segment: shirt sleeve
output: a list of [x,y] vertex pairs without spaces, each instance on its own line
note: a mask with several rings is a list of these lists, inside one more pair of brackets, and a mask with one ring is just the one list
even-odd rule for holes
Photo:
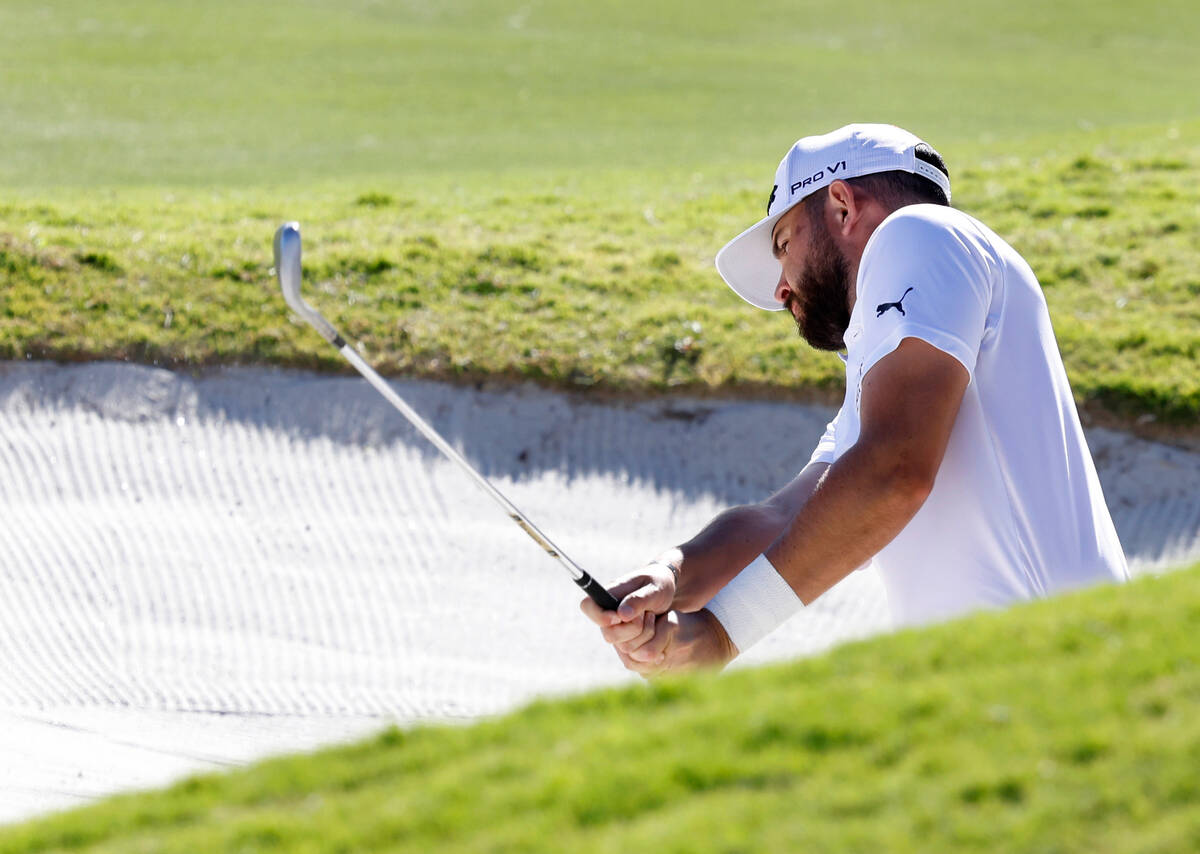
[[882,223],[864,255],[859,284],[858,300],[862,301],[863,337],[862,351],[866,354],[860,369],[862,376],[909,336],[921,339],[963,363],[972,380],[992,298],[993,270],[965,230],[934,216],[901,212]]
[[833,420],[827,425],[823,435],[818,443],[809,460],[809,464],[820,462],[832,464],[836,458],[836,432],[838,421],[843,410],[839,409]]

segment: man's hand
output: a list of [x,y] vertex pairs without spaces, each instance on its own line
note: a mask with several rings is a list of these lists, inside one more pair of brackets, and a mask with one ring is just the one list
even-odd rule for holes
[[667,612],[671,607],[675,595],[676,585],[675,573],[664,563],[653,562],[619,581],[608,590],[620,604],[617,611],[605,611],[588,597],[581,601],[581,611],[599,626],[605,641],[612,644],[622,659],[634,653],[654,637],[656,615]]
[[737,655],[737,651],[718,620],[708,611],[703,609],[693,613],[682,613],[673,610],[656,617],[653,636],[630,656],[617,651],[625,667],[646,677],[651,677],[666,672],[679,672],[701,668],[722,667]]

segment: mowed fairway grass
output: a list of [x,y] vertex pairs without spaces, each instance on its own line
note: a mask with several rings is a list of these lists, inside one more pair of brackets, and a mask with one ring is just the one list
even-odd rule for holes
[[163,3],[152,0],[6,0],[0,7],[0,128],[0,185],[27,188],[153,185],[305,187],[323,179],[415,180],[433,187],[483,188],[507,174],[532,185],[548,174],[596,175],[635,169],[633,180],[612,183],[681,192],[666,174],[705,170],[715,192],[736,172],[754,178],[764,207],[774,164],[795,137],[853,121],[896,121],[926,135],[955,162],[974,144],[1008,152],[1012,142],[1117,126],[1147,126],[1198,117],[1196,35],[1200,14],[1192,0],[1170,0],[1136,7],[1118,1],[928,0],[899,5],[879,0],[848,0],[835,5],[791,0],[630,0],[498,2],[494,0],[276,0]]
[[568,852],[794,852],[932,854],[1005,851],[1097,854],[1180,854],[1200,849],[1200,661],[1193,628],[1200,623],[1200,566],[1180,572],[847,646],[818,658],[753,670],[679,678],[530,707],[471,727],[431,726],[392,732],[354,746],[267,762],[229,775],[194,778],[158,794],[122,796],[92,807],[0,832],[0,854],[55,852]]
[[836,400],[842,382],[840,361],[802,348],[788,319],[751,310],[724,287],[711,266],[716,248],[762,214],[776,159],[796,136],[867,118],[906,124],[935,143],[951,162],[957,205],[984,218],[1028,256],[1042,280],[1076,394],[1094,413],[1193,427],[1200,409],[1200,252],[1200,61],[1191,35],[1200,30],[1200,6],[1182,1],[1135,9],[1124,3],[951,2],[838,4],[678,2],[541,3],[295,2],[167,4],[128,0],[97,3],[12,0],[0,8],[0,276],[0,359],[130,359],[177,368],[256,362],[344,371],[335,354],[287,313],[271,281],[269,243],[280,220],[301,219],[314,301],[387,373],[465,380],[526,378],[561,387],[628,393],[690,392]]

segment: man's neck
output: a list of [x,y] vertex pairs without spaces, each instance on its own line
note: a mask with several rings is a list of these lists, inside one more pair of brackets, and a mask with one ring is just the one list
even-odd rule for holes
[[865,248],[878,226],[893,213],[909,203],[892,208],[876,203],[864,207],[861,219],[851,238],[850,248],[846,253],[848,275],[847,290],[848,311],[853,312],[857,299],[857,289],[858,273]]

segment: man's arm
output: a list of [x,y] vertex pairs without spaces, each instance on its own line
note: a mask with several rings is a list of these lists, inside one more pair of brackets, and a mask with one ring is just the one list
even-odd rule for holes
[[833,464],[813,496],[781,536],[765,551],[766,557],[807,605],[887,545],[919,510],[931,490],[947,446],[970,375],[958,360],[918,338],[905,338],[896,349],[873,366],[862,381],[861,430],[858,441]]
[[680,546],[667,550],[642,569],[619,580],[608,590],[622,603],[618,615],[604,611],[588,597],[581,602],[583,612],[601,627],[604,639],[614,645],[623,658],[653,636],[655,616],[673,609],[682,612],[697,612],[754,557],[776,540],[815,489],[829,464],[818,462],[809,464],[787,485],[762,502],[730,508],[717,516],[694,537]]
[[779,537],[816,489],[821,477],[829,467],[827,463],[814,462],[807,465],[791,482],[767,499],[756,504],[732,508],[721,513],[694,537],[668,554],[678,561],[679,579],[671,607],[682,612],[694,612],[701,608],[750,561]]
[[[872,367],[862,382],[860,439],[827,469],[814,491],[782,533],[765,551],[765,556],[805,604],[810,603],[889,543],[917,512],[930,491],[939,468],[970,376],[958,360],[918,338],[905,338],[897,348]],[[646,674],[666,669],[725,663],[731,646],[721,624],[707,610],[692,614],[667,613],[657,618],[652,637],[632,653],[626,664]]]

